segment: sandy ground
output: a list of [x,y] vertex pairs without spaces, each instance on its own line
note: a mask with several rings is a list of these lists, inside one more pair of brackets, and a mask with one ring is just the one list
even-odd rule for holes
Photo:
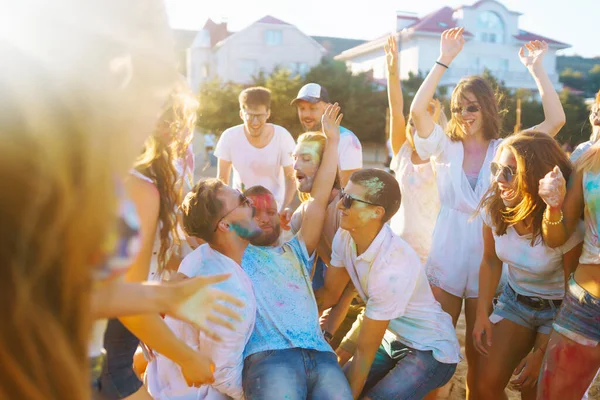
[[[466,379],[467,363],[464,361],[458,365],[457,370],[452,380],[444,389],[444,393],[439,393],[438,400],[444,399],[451,400],[460,400],[465,399],[466,393]],[[216,167],[206,167],[206,162],[201,152],[197,155],[196,162],[196,179],[203,177],[216,177]],[[461,347],[461,351],[464,358],[465,332],[465,323],[464,314],[462,314],[458,322],[457,329],[457,334]],[[595,382],[589,393],[589,400],[600,399],[600,377]],[[508,387],[507,392],[509,400],[515,400],[520,399],[520,393]],[[381,162],[364,163],[366,167],[373,167],[382,168]],[[199,150],[203,148],[199,144],[194,147]]]

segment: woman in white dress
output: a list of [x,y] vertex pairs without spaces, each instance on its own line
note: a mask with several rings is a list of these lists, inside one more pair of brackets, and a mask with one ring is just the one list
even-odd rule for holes
[[[465,298],[466,337],[471,337],[477,308],[479,269],[483,253],[482,220],[473,216],[480,201],[490,184],[490,165],[500,141],[500,122],[498,106],[493,91],[488,83],[480,77],[474,76],[462,79],[452,93],[451,104],[452,116],[446,132],[434,122],[427,109],[443,74],[464,46],[463,28],[454,28],[443,32],[441,40],[441,53],[416,95],[411,106],[411,116],[414,120],[418,133],[414,138],[416,150],[421,158],[436,157],[433,161],[440,195],[441,207],[433,234],[432,245],[426,267],[435,297],[452,317],[456,325]],[[565,122],[565,115],[558,96],[542,64],[543,57],[547,50],[547,44],[540,42],[530,42],[525,47],[530,51],[526,57],[524,47],[519,51],[520,58],[535,80],[542,99],[545,119],[536,129],[554,137]],[[467,386],[474,387],[478,368],[478,355],[471,340],[466,340],[466,355],[468,363]]]
[[[418,254],[421,261],[425,266],[431,245],[431,240],[440,206],[439,197],[432,163],[429,158],[421,159],[415,150],[413,138],[415,128],[411,118],[406,125],[403,113],[403,102],[402,91],[398,71],[398,52],[395,38],[391,35],[385,48],[387,62],[388,84],[388,95],[390,114],[390,139],[393,155],[390,167],[399,183],[402,199],[399,211],[391,218],[390,225],[393,231],[407,242]],[[440,102],[436,100],[431,102],[428,110],[435,120],[442,128],[446,127],[447,121]]]

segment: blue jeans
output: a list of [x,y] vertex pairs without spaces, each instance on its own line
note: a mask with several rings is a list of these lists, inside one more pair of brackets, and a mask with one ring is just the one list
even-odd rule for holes
[[385,338],[377,352],[367,378],[363,393],[373,400],[421,399],[433,390],[443,386],[453,377],[457,364],[447,364],[437,361],[433,356],[431,351],[422,351],[410,348],[399,341],[395,340],[388,342]]
[[298,348],[281,350],[273,350],[256,353],[249,356],[245,359],[243,371],[243,387],[246,400],[270,400],[275,399],[298,400],[312,399],[317,400],[344,400],[353,398],[347,379],[338,364],[336,355],[331,352],[323,352]]
[[324,286],[324,278],[327,267],[320,257],[317,257],[317,259],[315,263],[315,272],[313,278],[312,284],[313,290],[316,290]]

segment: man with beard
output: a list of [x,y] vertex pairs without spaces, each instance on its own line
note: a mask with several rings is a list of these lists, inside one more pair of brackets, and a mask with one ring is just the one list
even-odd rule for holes
[[291,156],[295,143],[290,133],[285,128],[267,122],[270,116],[271,94],[269,90],[261,87],[254,87],[243,90],[239,96],[240,114],[243,124],[235,126],[224,131],[220,138],[214,151],[214,155],[218,158],[218,168],[217,177],[229,185],[231,169],[233,165],[233,182],[232,187],[242,191],[249,187],[257,185],[265,186],[274,194],[280,211],[286,209],[294,199],[295,187]]
[[[320,122],[323,114],[329,103],[329,96],[327,90],[317,83],[310,83],[303,86],[300,90],[297,96],[290,104],[296,106],[300,122],[306,132],[313,132],[321,130]],[[341,187],[345,186],[351,174],[355,171],[362,168],[362,147],[360,141],[353,132],[343,127],[340,127],[340,142],[338,152],[338,166],[340,175]]]
[[335,355],[323,336],[319,325],[318,310],[312,289],[310,277],[314,259],[314,252],[318,244],[329,199],[337,168],[337,150],[339,142],[339,123],[342,117],[336,104],[328,107],[322,117],[322,128],[327,141],[319,171],[312,186],[311,201],[306,207],[302,226],[294,238],[282,245],[277,245],[281,228],[275,200],[272,194],[264,187],[252,187],[245,193],[256,203],[257,209],[256,219],[262,229],[262,234],[252,239],[244,254],[241,266],[251,279],[256,297],[257,311],[255,328],[246,347],[243,375],[244,394],[248,400],[284,398],[289,399],[351,399],[351,393]]

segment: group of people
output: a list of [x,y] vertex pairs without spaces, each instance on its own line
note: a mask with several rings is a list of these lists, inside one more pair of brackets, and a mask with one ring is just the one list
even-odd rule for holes
[[[140,2],[59,0],[59,4],[23,7],[15,17],[10,42],[0,42],[3,58],[0,174],[9,185],[0,197],[2,250],[6,278],[0,291],[6,304],[4,328],[0,329],[0,399],[431,399],[451,380],[462,357],[455,327],[464,305],[466,324],[467,395],[469,399],[503,399],[510,381],[524,399],[582,399],[600,368],[600,245],[598,241],[600,182],[600,92],[590,112],[591,138],[568,157],[553,138],[565,123],[565,113],[542,62],[548,45],[537,41],[527,43],[518,55],[538,86],[546,119],[530,129],[501,138],[500,111],[493,91],[485,80],[476,76],[462,78],[452,93],[448,118],[435,93],[441,78],[465,44],[462,28],[449,29],[441,35],[440,55],[411,103],[408,120],[405,116],[395,35],[387,39],[386,52],[393,175],[380,169],[363,168],[361,144],[354,133],[342,127],[343,110],[319,83],[308,83],[291,102],[305,131],[295,140],[285,128],[269,123],[271,95],[265,88],[247,88],[239,96],[241,124],[224,131],[215,146],[219,176],[193,183],[194,159],[191,144],[199,105],[177,70],[161,0]],[[52,34],[30,36],[29,25]],[[297,192],[301,205],[291,210]]]

